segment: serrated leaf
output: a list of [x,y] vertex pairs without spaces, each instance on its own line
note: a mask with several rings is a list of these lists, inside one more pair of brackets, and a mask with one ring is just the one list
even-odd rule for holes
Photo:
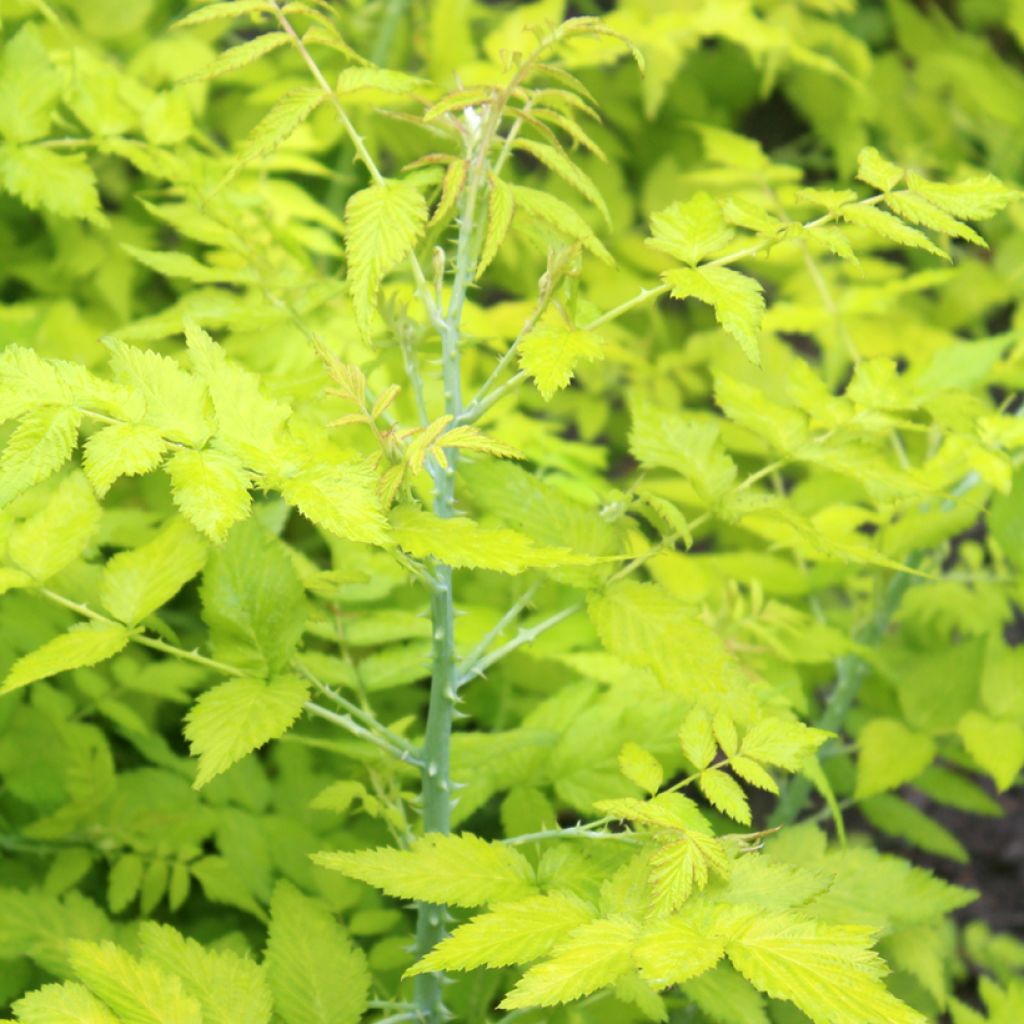
[[515,211],[515,201],[510,187],[500,179],[492,175],[489,177],[490,189],[488,200],[487,225],[479,259],[474,276],[478,280],[492,262],[507,234]]
[[486,569],[515,575],[532,568],[596,564],[601,558],[572,552],[566,549],[541,545],[517,531],[501,527],[486,527],[466,518],[443,518],[407,506],[392,512],[392,535],[397,545],[416,558],[435,557],[454,567]]
[[428,227],[432,227],[443,220],[452,210],[462,191],[466,181],[468,166],[468,160],[453,160],[447,167],[442,184],[441,196],[437,206],[429,222]]
[[734,232],[724,218],[719,203],[705,192],[700,192],[688,201],[678,201],[651,216],[652,237],[645,241],[651,247],[671,255],[692,267],[724,248],[733,238]]
[[141,857],[134,853],[126,853],[119,857],[110,869],[107,880],[107,902],[110,909],[115,914],[123,912],[134,900],[138,894],[145,866]]
[[573,930],[593,918],[593,910],[579,898],[569,893],[556,892],[548,894],[532,896],[516,902],[496,904],[489,912],[478,915],[458,928],[406,972],[407,976],[435,971],[470,970],[480,966],[499,967],[531,962],[544,956]]
[[740,973],[763,992],[776,999],[790,1000],[816,1024],[925,1024],[925,1018],[891,994],[881,980],[886,970],[884,962],[871,950],[872,930],[863,927],[825,924],[784,913],[775,914],[758,911],[738,920],[727,941],[727,955]]
[[207,3],[200,8],[185,15],[173,23],[173,28],[182,28],[199,24],[206,24],[214,21],[232,19],[254,13],[267,13],[266,0],[222,0],[222,2]]
[[887,240],[900,245],[922,249],[943,259],[950,260],[949,256],[923,233],[907,225],[898,218],[875,207],[858,204],[841,207],[839,213],[849,223],[867,228]]
[[76,409],[45,407],[26,415],[8,440],[0,459],[0,508],[4,507],[20,494],[51,476],[69,459],[77,443],[80,415]]
[[741,348],[750,361],[759,365],[760,357],[758,337],[765,308],[762,285],[754,278],[726,267],[707,266],[696,269],[676,269],[665,272],[664,279],[670,286],[670,294],[677,299],[695,298],[713,307],[716,319],[723,329],[739,342]]
[[165,467],[172,484],[172,494],[175,505],[191,525],[216,543],[222,542],[234,525],[248,516],[251,504],[249,489],[252,485],[252,479],[239,460],[230,455],[210,449],[200,451],[181,449],[174,454]]
[[745,794],[737,782],[725,772],[714,768],[705,770],[699,777],[698,784],[703,794],[718,810],[744,825],[751,824],[751,813]]
[[611,222],[607,205],[596,185],[569,157],[553,146],[526,139],[517,139],[514,144],[515,149],[529,154],[587,199],[600,211],[606,223],[610,226]]
[[753,725],[744,735],[740,748],[741,754],[765,764],[783,768],[791,772],[799,771],[807,757],[833,735],[826,731],[809,727],[800,722],[767,717]]
[[58,673],[97,664],[115,655],[129,643],[130,633],[123,626],[103,623],[91,623],[73,628],[49,641],[39,648],[18,659],[10,669],[0,689],[0,694],[8,693],[36,681],[50,677]]
[[619,769],[628,779],[650,794],[656,793],[662,784],[664,777],[664,771],[658,759],[649,751],[630,740],[621,749],[618,756]]
[[535,218],[565,237],[578,243],[609,266],[615,264],[612,256],[579,214],[568,204],[546,192],[518,185],[510,185],[509,188],[516,212]]
[[928,736],[913,732],[897,719],[874,718],[858,733],[857,775],[855,799],[862,799],[897,788],[920,774],[934,759],[936,750],[934,741]]
[[904,173],[903,169],[882,157],[878,150],[873,147],[867,147],[858,152],[857,163],[857,177],[862,181],[883,192],[889,192],[902,180]]
[[5,190],[15,196],[30,209],[44,211],[61,217],[78,218],[100,224],[104,222],[95,174],[83,154],[62,153],[39,147],[20,147],[4,145],[0,147],[0,182]]
[[265,959],[267,975],[274,998],[274,1008],[286,1024],[357,1024],[365,1014],[371,980],[365,956],[352,942],[325,905],[304,895],[287,881],[276,886],[271,903],[271,915]]
[[687,921],[670,918],[646,926],[634,952],[636,964],[645,980],[658,990],[690,980],[713,968],[724,956],[724,942],[717,936],[704,934]]
[[584,924],[574,931],[568,940],[556,949],[551,958],[531,968],[499,1004],[499,1008],[509,1010],[534,1006],[552,1006],[578,999],[612,983],[632,968],[632,951],[637,935],[637,926],[627,919],[607,919]]
[[572,380],[576,366],[582,360],[589,361],[603,359],[603,344],[599,336],[592,332],[540,324],[519,343],[518,353],[520,365],[535,383],[542,396],[549,402],[557,391],[568,386]]
[[114,1011],[124,1024],[202,1024],[202,1015],[198,1003],[186,995],[179,979],[150,964],[141,962],[111,942],[95,943],[72,941],[70,945],[70,959],[77,976]]
[[353,852],[314,853],[313,859],[320,866],[338,871],[371,885],[394,897],[455,906],[472,907],[522,899],[535,893],[534,873],[529,863],[516,849],[500,843],[490,842],[471,834],[447,835],[430,833],[416,840],[406,852],[384,847]]
[[11,560],[38,581],[44,581],[68,566],[80,555],[93,537],[99,525],[101,510],[83,474],[75,472],[62,481],[42,509],[11,532],[8,549]]
[[1007,790],[1014,784],[1024,764],[1024,727],[1014,722],[999,722],[977,711],[968,711],[957,725],[957,731],[967,751],[983,770],[993,778],[1000,792]]
[[281,675],[267,681],[246,677],[233,679],[205,692],[188,712],[184,731],[192,755],[199,758],[199,766],[194,785],[198,789],[250,753],[286,733],[302,712],[308,693],[308,684],[294,675]]
[[392,69],[366,66],[345,68],[339,75],[336,84],[336,92],[343,97],[364,89],[370,89],[395,95],[406,95],[430,84],[425,79]]
[[911,172],[908,176],[908,186],[935,206],[958,219],[986,220],[1000,212],[1011,202],[1019,198],[1022,193],[1006,186],[992,175],[969,179],[953,184],[928,181]]
[[886,196],[886,203],[892,211],[904,220],[956,238],[962,238],[984,248],[988,247],[986,242],[976,231],[932,204],[923,197],[912,192],[900,191]]
[[384,277],[410,253],[428,221],[427,205],[422,195],[413,185],[400,181],[392,180],[370,186],[356,193],[347,201],[345,215],[349,290],[360,329],[365,337],[369,337],[379,288]]
[[108,426],[90,436],[84,447],[83,468],[89,481],[101,497],[105,495],[116,480],[123,476],[145,475],[160,466],[168,445],[158,428],[141,424],[126,423]]
[[216,58],[203,68],[182,78],[180,84],[213,79],[245,67],[273,51],[289,43],[289,36],[284,31],[270,31],[257,36],[239,45],[221,52]]
[[228,949],[208,949],[193,939],[184,937],[169,925],[146,921],[139,926],[139,944],[144,960],[181,979],[186,993],[197,1001],[201,1007],[203,1024],[269,1024],[272,1010],[272,997],[262,968],[253,960]]
[[699,707],[691,710],[681,725],[679,731],[679,740],[683,753],[698,771],[705,769],[711,764],[717,749],[712,729],[710,717],[704,709]]
[[712,872],[726,879],[730,872],[729,860],[721,843],[717,838],[697,830],[689,830],[672,841],[661,846],[651,855],[649,881],[651,888],[651,909],[657,916],[678,910],[691,895],[705,888]]
[[301,638],[306,620],[303,589],[293,562],[282,544],[255,518],[235,526],[224,544],[212,552],[200,589],[204,620],[209,628],[211,645],[217,658],[256,674],[267,675],[279,672],[287,666]]
[[770,774],[757,762],[740,754],[730,759],[729,767],[739,778],[756,787],[775,794],[779,794],[779,787]]
[[121,246],[133,259],[163,277],[183,279],[198,284],[243,284],[251,282],[253,278],[252,269],[245,267],[230,267],[223,265],[207,265],[185,252],[175,251],[171,252],[143,249],[126,243]]
[[120,553],[107,562],[101,583],[101,599],[104,606],[114,617],[130,626],[136,625],[168,601],[203,568],[207,557],[207,545],[189,524],[180,518],[174,518],[150,541],[130,551]]
[[117,1017],[102,1003],[83,986],[74,982],[67,982],[62,984],[48,984],[20,998],[13,1004],[12,1009],[21,1024],[120,1024]]
[[304,516],[322,529],[348,540],[373,544],[384,544],[387,538],[386,523],[381,502],[376,490],[376,479],[366,462],[309,464],[296,476],[280,480],[278,484],[282,496]]
[[60,72],[52,64],[36,23],[29,21],[24,23],[13,37],[4,42],[0,72],[0,134],[14,142],[28,142],[47,134],[53,112],[60,94],[62,82]]
[[288,139],[325,99],[324,91],[318,87],[306,87],[289,92],[278,101],[251,130],[241,148],[229,174],[234,174],[243,166],[252,161],[269,155]]
[[694,801],[678,792],[665,792],[647,800],[624,798],[600,800],[595,803],[595,808],[606,815],[655,829],[665,829],[686,833],[693,831],[706,831],[710,828]]

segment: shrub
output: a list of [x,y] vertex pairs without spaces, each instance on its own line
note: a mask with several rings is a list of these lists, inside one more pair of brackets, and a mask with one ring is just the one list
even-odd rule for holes
[[623,0],[601,17],[548,0],[505,8],[457,0],[416,5],[238,0],[204,3],[9,0],[0,63],[4,269],[0,481],[0,999],[21,1024],[346,1024],[360,1020],[711,1021],[727,1024],[910,1024],[951,1014],[956,1024],[1020,1020],[1024,1005],[1020,943],[952,916],[976,897],[951,870],[969,855],[943,807],[992,816],[1024,766],[1024,703],[1012,634],[1024,565],[1019,238],[1022,93],[1020,4],[954,3],[955,17],[906,3]]

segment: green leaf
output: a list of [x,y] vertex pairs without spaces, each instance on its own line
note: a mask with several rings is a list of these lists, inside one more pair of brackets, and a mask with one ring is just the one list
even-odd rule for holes
[[36,681],[47,678],[62,672],[97,664],[114,656],[126,646],[130,638],[130,632],[122,626],[104,623],[91,623],[76,627],[58,636],[16,661],[9,671],[0,689],[0,694],[5,694]]
[[816,1024],[924,1024],[925,1018],[892,995],[881,981],[887,966],[870,948],[873,932],[863,927],[825,924],[786,913],[776,914],[759,911],[738,915],[725,946],[730,960],[743,976],[772,998],[790,1000]]
[[928,736],[913,732],[897,719],[876,718],[868,722],[858,735],[857,777],[855,795],[858,800],[894,789],[918,776],[934,759],[936,751],[934,741]]
[[725,220],[718,202],[705,192],[699,192],[686,202],[678,201],[651,216],[652,237],[646,240],[649,246],[673,256],[692,267],[721,250],[733,239],[734,231]]
[[184,732],[190,746],[191,755],[199,757],[199,767],[194,785],[197,790],[250,753],[286,733],[302,712],[308,693],[308,685],[294,675],[282,675],[266,681],[245,677],[232,679],[203,693],[187,714]]
[[489,842],[472,834],[448,835],[429,833],[414,841],[407,852],[384,847],[353,852],[314,853],[313,858],[319,866],[336,870],[373,886],[394,897],[455,906],[472,907],[522,899],[535,893],[533,870],[527,860],[514,848],[500,843]]
[[953,834],[912,803],[891,794],[882,794],[862,801],[859,805],[859,810],[873,827],[886,834],[904,840],[926,852],[951,859],[960,863],[969,863],[969,853]]
[[119,857],[110,869],[107,880],[107,903],[112,913],[122,913],[137,897],[142,880],[145,865],[141,857],[134,853],[128,853]]
[[193,939],[184,937],[170,926],[146,920],[139,927],[139,943],[144,960],[181,979],[186,993],[198,1002],[201,1008],[203,1024],[269,1024],[273,1008],[271,993],[262,969],[254,960],[239,955],[229,949],[207,949]]
[[520,365],[535,383],[543,397],[549,401],[557,391],[568,386],[573,377],[576,366],[581,360],[603,360],[603,343],[598,335],[584,330],[563,328],[541,325],[534,329],[520,342],[518,352]]
[[607,919],[584,924],[574,931],[567,941],[557,948],[551,958],[531,968],[499,1004],[499,1008],[507,1010],[535,1006],[553,1006],[580,998],[613,983],[632,968],[632,952],[637,936],[637,925],[626,919]]
[[233,175],[245,164],[269,155],[290,137],[311,115],[325,99],[324,91],[317,86],[299,88],[283,96],[251,130],[241,148],[229,174]]
[[713,735],[710,717],[703,708],[697,707],[690,711],[680,727],[679,738],[682,751],[697,771],[702,770],[710,765],[718,748]]
[[1024,728],[1017,723],[997,721],[977,711],[969,711],[958,723],[957,730],[966,750],[982,769],[993,778],[1000,792],[1005,791],[1014,784],[1024,764]]
[[294,565],[283,544],[255,519],[250,519],[234,528],[223,545],[212,552],[201,586],[203,617],[210,631],[210,642],[217,658],[256,674],[267,675],[280,671],[287,666],[300,641],[306,620],[303,588]]
[[24,996],[13,1004],[12,1008],[21,1024],[121,1024],[116,1017],[82,985],[72,982],[61,984],[48,984]]
[[119,477],[143,475],[159,467],[168,445],[157,427],[127,423],[108,426],[92,435],[85,444],[83,467],[89,481],[101,497],[105,495]]
[[619,767],[623,774],[642,789],[652,795],[658,791],[664,779],[664,771],[659,761],[648,750],[629,740],[620,750],[618,758]]
[[12,38],[4,42],[0,62],[0,134],[14,142],[28,142],[46,135],[61,89],[61,75],[51,62],[36,23],[30,21],[24,23]]
[[101,599],[105,608],[118,620],[132,626],[137,625],[176,595],[180,589],[202,569],[207,559],[207,545],[188,523],[175,517],[150,541],[134,549],[114,556],[106,565],[101,584]]
[[793,772],[799,771],[808,757],[833,735],[829,732],[807,726],[800,722],[774,718],[765,718],[751,726],[741,741],[740,753],[752,759]]
[[214,21],[233,19],[244,15],[256,13],[265,14],[267,9],[265,0],[222,0],[222,2],[207,3],[198,9],[191,12],[174,22],[172,27],[178,29],[199,24],[206,24]]
[[882,157],[878,150],[873,147],[866,147],[859,152],[857,159],[857,177],[861,180],[882,192],[889,192],[901,181],[904,175],[903,169]]
[[365,461],[353,461],[337,463],[308,463],[294,476],[277,481],[282,496],[314,524],[339,537],[362,543],[383,544],[387,541],[386,522],[376,487],[377,479]]
[[611,227],[611,220],[607,205],[594,182],[563,152],[550,145],[519,138],[514,143],[514,148],[530,155],[561,178],[570,186],[592,203],[601,213],[606,223]]
[[515,902],[497,904],[489,912],[478,915],[458,928],[407,971],[407,975],[453,970],[471,970],[479,966],[500,967],[531,962],[544,956],[560,941],[576,928],[593,919],[593,911],[581,899],[567,892],[554,892],[549,894],[532,896]]
[[742,824],[749,825],[751,821],[751,813],[746,797],[738,783],[730,776],[721,770],[712,768],[706,770],[699,776],[698,784],[705,797],[720,811]]
[[712,503],[732,488],[737,477],[737,468],[720,443],[718,426],[712,422],[687,418],[676,412],[637,402],[633,407],[632,423],[629,439],[630,450],[644,468],[667,468],[675,471],[687,478],[705,502]]
[[611,255],[580,215],[568,204],[546,192],[519,185],[509,185],[515,211],[540,222],[555,230],[559,234],[579,244],[609,266],[615,264]]
[[289,36],[284,31],[270,31],[257,36],[239,45],[223,51],[212,61],[202,69],[181,79],[180,84],[198,81],[209,80],[240,69],[258,60],[267,54],[289,43]]
[[720,937],[704,933],[695,927],[693,922],[677,918],[668,918],[646,926],[634,951],[636,964],[645,980],[658,990],[690,980],[712,969],[724,956],[724,943]]
[[365,956],[352,942],[327,908],[317,901],[304,895],[288,882],[280,882],[275,889],[271,903],[271,916],[265,960],[267,975],[274,998],[274,1008],[285,1024],[358,1024],[366,1011],[371,980]]
[[213,431],[207,415],[207,395],[202,383],[183,369],[172,359],[147,349],[140,349],[112,339],[105,340],[112,353],[110,362],[115,378],[132,390],[141,393],[145,410],[140,422],[155,428],[167,439],[193,447],[203,447]]
[[5,145],[0,148],[0,182],[5,190],[19,199],[30,209],[44,211],[61,217],[80,218],[99,224],[104,222],[95,176],[83,153],[67,154],[35,146],[23,147]]
[[840,215],[848,222],[869,229],[884,239],[900,245],[922,249],[943,259],[950,260],[948,254],[938,247],[923,233],[905,224],[898,218],[875,207],[861,204],[853,204],[840,208]]
[[696,269],[678,269],[665,272],[664,278],[670,286],[670,294],[677,299],[695,298],[713,307],[716,319],[725,331],[738,341],[745,355],[758,366],[760,361],[758,336],[765,308],[762,286],[755,278],[725,267],[708,266]]
[[199,451],[181,449],[175,453],[165,467],[171,482],[174,503],[191,525],[216,543],[222,542],[234,525],[248,516],[251,504],[249,489],[254,481],[239,460],[233,456],[211,449]]
[[601,558],[576,553],[565,549],[537,544],[524,534],[507,528],[483,526],[467,518],[443,518],[409,507],[396,509],[392,514],[393,538],[400,547],[416,558],[435,557],[455,567],[484,569],[512,574],[517,574],[532,568],[596,564]]
[[411,252],[428,219],[427,205],[419,191],[407,182],[392,180],[370,186],[354,194],[347,202],[345,213],[349,292],[354,306],[357,322],[364,337],[369,337],[380,284],[385,276]]
[[987,249],[987,243],[976,231],[932,204],[922,196],[909,192],[901,191],[887,195],[886,203],[892,211],[905,221],[957,238],[962,238]]
[[100,522],[101,510],[85,478],[78,472],[70,474],[60,483],[47,503],[41,510],[12,531],[7,550],[12,561],[38,581],[45,581],[65,568],[80,556],[95,534]]
[[209,265],[184,252],[176,251],[169,252],[144,249],[125,243],[121,246],[131,257],[160,276],[173,279],[178,278],[194,283],[246,284],[253,279],[253,271],[249,268],[230,267],[225,265]]
[[479,279],[496,256],[512,222],[515,206],[512,190],[504,181],[492,175],[489,180],[490,184],[490,191],[488,199],[487,226],[479,260],[475,273],[475,279]]
[[908,176],[908,183],[911,189],[932,204],[955,218],[977,220],[989,219],[1004,209],[1011,202],[1020,198],[1021,192],[1007,187],[991,174],[951,184],[928,181],[911,172]]
[[467,160],[453,160],[447,167],[442,184],[441,196],[437,206],[430,218],[428,227],[432,227],[441,222],[450,214],[463,190],[466,181],[469,164]]
[[649,882],[651,886],[651,908],[657,916],[678,910],[693,893],[703,890],[707,885],[712,871],[724,879],[730,875],[730,862],[720,840],[693,828],[660,847],[651,855]]
[[184,992],[180,980],[149,963],[141,962],[111,942],[95,943],[73,941],[70,945],[70,960],[78,977],[113,1010],[124,1024],[203,1024],[200,1006]]
[[74,409],[44,407],[25,416],[7,442],[0,459],[0,508],[4,507],[20,494],[51,476],[69,459],[77,443],[80,414]]

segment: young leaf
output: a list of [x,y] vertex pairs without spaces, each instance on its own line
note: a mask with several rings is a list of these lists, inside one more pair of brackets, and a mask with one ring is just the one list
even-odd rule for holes
[[793,772],[799,771],[806,758],[831,737],[826,731],[809,727],[800,722],[766,717],[753,725],[744,736],[740,748],[742,754],[757,761]]
[[687,202],[678,201],[651,216],[652,237],[646,240],[649,246],[673,256],[692,267],[721,250],[732,240],[734,233],[725,220],[718,202],[704,192],[700,192]]
[[405,182],[392,180],[370,186],[354,194],[347,203],[345,215],[350,294],[355,310],[357,322],[364,337],[369,337],[379,288],[382,280],[412,249],[427,221],[427,207],[424,198],[414,186]]
[[738,783],[730,776],[721,770],[712,768],[705,771],[699,776],[698,784],[704,795],[718,810],[744,825],[751,824],[751,813],[746,797]]
[[288,882],[282,881],[276,886],[271,903],[271,915],[265,959],[267,975],[274,998],[274,1008],[286,1024],[358,1024],[366,1011],[370,985],[370,976],[365,956],[352,942],[327,908],[319,902],[304,895]]
[[28,684],[62,672],[97,664],[114,656],[128,644],[131,635],[123,626],[103,623],[91,623],[74,628],[58,636],[16,661],[9,671],[0,689],[0,694],[8,693]]
[[232,456],[212,449],[201,450],[181,449],[175,453],[165,467],[171,482],[174,503],[191,525],[216,543],[222,542],[235,524],[248,516],[251,503],[249,491],[253,481],[239,460]]
[[536,1006],[553,1006],[580,998],[613,983],[632,968],[632,950],[637,938],[637,925],[625,919],[607,919],[584,924],[574,931],[567,941],[557,948],[551,958],[531,968],[499,1004],[499,1008],[507,1010]]
[[858,168],[856,177],[882,192],[890,192],[903,178],[904,172],[901,168],[882,157],[878,150],[873,147],[866,147],[859,152],[857,159]]
[[527,217],[532,217],[545,224],[560,234],[578,243],[609,266],[615,264],[611,255],[579,214],[565,202],[543,191],[518,185],[510,185],[509,187],[516,212],[520,212]]
[[15,196],[31,209],[44,211],[60,217],[80,218],[100,225],[104,222],[95,174],[83,154],[65,154],[35,146],[22,148],[4,145],[0,147],[0,182],[5,190]]
[[1020,197],[1020,192],[1007,187],[992,175],[969,179],[953,184],[928,181],[911,172],[908,176],[908,184],[911,189],[935,206],[958,219],[984,220],[992,217],[1003,210],[1011,202]]
[[101,601],[111,615],[130,626],[135,626],[168,601],[203,568],[207,557],[207,545],[184,519],[175,518],[149,542],[137,548],[114,556],[106,565],[101,584]]
[[309,520],[331,533],[349,540],[373,544],[384,544],[387,538],[386,524],[380,499],[376,491],[376,478],[365,462],[353,462],[307,464],[296,476],[282,479],[278,483],[282,496]]
[[672,297],[679,299],[693,297],[713,307],[716,319],[725,331],[737,340],[746,356],[755,364],[759,365],[760,359],[758,336],[765,308],[762,286],[756,279],[729,268],[708,266],[696,269],[677,269],[668,271],[663,275],[669,286]]
[[304,681],[293,675],[281,675],[267,681],[245,677],[233,679],[204,692],[188,713],[184,732],[193,756],[199,756],[199,766],[194,785],[197,790],[250,753],[286,733],[301,713],[307,697],[308,687]]
[[384,847],[353,852],[316,853],[313,858],[319,866],[336,870],[373,886],[394,897],[465,907],[473,907],[522,899],[535,893],[533,870],[528,861],[512,847],[487,841],[471,834],[451,835],[430,833],[414,841],[407,852]]
[[314,86],[297,89],[281,98],[253,128],[243,144],[229,174],[232,175],[247,163],[266,156],[274,151],[292,135],[301,124],[305,122],[324,100],[325,96],[322,89]]
[[698,772],[711,764],[717,749],[709,716],[703,708],[697,707],[690,711],[680,727],[679,734],[680,745],[684,754]]
[[857,775],[855,798],[859,800],[894,789],[916,777],[933,761],[936,752],[934,741],[926,735],[913,732],[896,719],[876,718],[868,722],[858,735]]
[[657,792],[663,782],[664,774],[661,764],[649,751],[631,741],[625,744],[619,752],[618,763],[623,774],[642,789],[652,795]]
[[121,477],[143,475],[159,467],[168,445],[157,427],[140,424],[126,423],[108,426],[93,434],[85,444],[83,466],[86,475],[99,496],[105,496],[115,481]]
[[906,225],[899,219],[875,207],[858,204],[841,207],[840,213],[844,220],[850,223],[867,228],[887,240],[900,245],[919,248],[943,259],[950,260],[949,256],[923,233]]
[[672,841],[661,846],[651,855],[649,880],[652,892],[651,907],[658,915],[678,910],[692,894],[706,888],[710,870],[726,879],[730,871],[730,863],[721,842],[715,837],[694,829],[681,834]]
[[453,160],[448,166],[443,180],[440,200],[427,226],[432,227],[443,220],[452,211],[466,182],[468,162],[464,160]]
[[479,279],[493,260],[506,236],[514,215],[515,203],[511,189],[504,181],[492,175],[490,179],[490,191],[488,201],[487,226],[483,244],[475,273],[475,279]]
[[586,903],[569,893],[555,892],[549,894],[532,896],[516,902],[496,904],[489,912],[478,915],[458,928],[405,973],[412,975],[445,970],[470,970],[481,966],[500,967],[530,962],[544,956],[560,941],[576,928],[593,919],[593,913]]
[[70,458],[77,441],[80,416],[77,410],[45,407],[25,416],[7,442],[0,459],[0,510],[26,490],[51,476]]
[[724,956],[724,942],[717,936],[704,934],[687,921],[669,917],[646,927],[634,951],[634,958],[645,980],[659,990],[689,980],[713,968]]
[[958,723],[957,730],[966,750],[982,769],[993,778],[1000,792],[1007,790],[1014,784],[1024,764],[1024,727],[1014,722],[999,722],[977,711],[969,711]]
[[212,61],[202,69],[182,78],[178,84],[209,80],[240,69],[258,60],[267,54],[289,43],[289,36],[284,31],[270,31],[257,36],[239,45],[223,51]]
[[594,333],[578,329],[561,329],[549,326],[538,326],[521,341],[518,351],[520,365],[533,380],[544,399],[549,401],[557,391],[568,386],[573,378],[575,368],[580,360],[598,360],[603,358],[602,340]]
[[609,227],[611,223],[607,205],[594,182],[564,153],[552,146],[525,139],[517,139],[514,144],[514,148],[530,155],[561,178],[598,208]]
[[121,1018],[131,1024],[202,1024],[202,1013],[197,1002],[185,994],[178,978],[149,963],[141,962],[111,942],[91,943],[73,941],[70,945],[70,960],[77,976]]

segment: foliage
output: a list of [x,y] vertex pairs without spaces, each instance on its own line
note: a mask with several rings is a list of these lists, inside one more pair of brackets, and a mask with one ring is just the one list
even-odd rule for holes
[[0,0],[0,239],[4,296],[0,378],[0,1011],[22,1024],[353,1024],[358,1021],[694,1021],[720,1024],[1009,1023],[1024,1008],[1024,956],[1016,939],[955,915],[977,895],[919,865],[965,861],[967,840],[942,824],[942,806],[992,816],[1024,767],[1024,704],[1017,633],[1024,562],[1022,378],[1024,10],[1019,3],[820,0],[597,4],[438,2]]

